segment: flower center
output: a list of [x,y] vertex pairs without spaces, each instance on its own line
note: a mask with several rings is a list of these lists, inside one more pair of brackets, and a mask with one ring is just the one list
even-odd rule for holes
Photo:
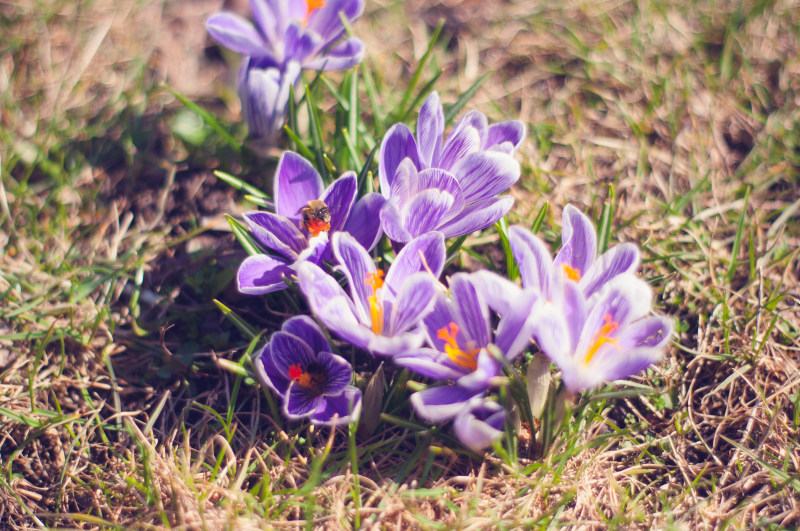
[[288,372],[289,378],[301,386],[308,389],[317,395],[322,394],[323,387],[327,379],[327,374],[323,367],[315,362],[311,362],[304,370],[300,363],[295,364],[290,366]]
[[383,281],[384,273],[381,269],[373,273],[368,273],[364,281],[372,290],[372,295],[367,297],[370,305],[370,314],[373,332],[376,334],[381,334],[383,330],[383,322],[384,320],[382,300],[379,300],[378,292],[383,286]]
[[306,230],[313,238],[322,232],[330,230],[331,215],[327,206],[323,201],[317,200],[313,200],[308,202],[306,206],[300,209],[302,217],[302,221],[300,222],[301,228]]
[[303,24],[306,25],[312,14],[316,10],[325,6],[325,0],[306,0],[307,10],[306,17]]
[[604,324],[594,337],[592,345],[588,350],[584,359],[584,365],[588,365],[591,361],[593,357],[602,346],[608,343],[612,344],[619,350],[618,339],[609,337],[614,331],[618,328],[619,324],[613,321],[610,314],[604,314],[605,323]]
[[445,352],[453,362],[462,367],[473,371],[477,369],[477,358],[480,348],[475,348],[474,341],[467,341],[467,350],[463,349],[459,346],[456,338],[459,328],[454,322],[450,322],[448,326],[443,327],[437,331],[437,337],[445,342]]
[[580,281],[581,277],[580,271],[566,264],[561,264],[562,269],[563,267],[564,276],[570,280],[577,282]]

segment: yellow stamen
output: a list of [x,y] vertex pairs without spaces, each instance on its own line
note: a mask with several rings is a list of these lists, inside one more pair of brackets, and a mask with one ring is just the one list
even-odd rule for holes
[[464,350],[458,346],[456,337],[459,328],[454,322],[450,322],[449,325],[442,328],[437,331],[437,337],[445,342],[445,352],[450,358],[454,362],[458,365],[473,371],[477,369],[477,355],[481,349],[474,347],[474,343],[470,341],[467,346],[468,350]]
[[576,282],[580,281],[581,277],[580,271],[566,264],[561,264],[564,274],[568,279]]
[[307,24],[313,12],[320,8],[325,7],[325,0],[306,0],[307,10],[306,18],[303,22],[304,27]]
[[370,304],[370,314],[372,325],[372,329],[375,334],[381,334],[383,330],[383,319],[384,321],[382,300],[378,300],[378,290],[383,287],[383,283],[384,271],[378,270],[374,273],[368,273],[364,281],[372,290],[372,295],[367,297]]
[[617,339],[608,336],[618,328],[619,324],[613,321],[610,314],[604,314],[605,323],[594,337],[592,345],[588,350],[584,359],[584,365],[588,365],[591,361],[593,357],[602,346],[607,343],[612,343],[618,350],[619,347]]

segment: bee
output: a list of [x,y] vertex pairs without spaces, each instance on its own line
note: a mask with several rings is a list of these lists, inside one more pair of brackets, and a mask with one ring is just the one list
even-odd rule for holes
[[307,230],[311,235],[315,236],[324,231],[330,230],[330,225],[331,215],[327,206],[323,201],[317,200],[312,200],[307,203],[307,206],[301,208],[300,212],[302,216],[301,228]]

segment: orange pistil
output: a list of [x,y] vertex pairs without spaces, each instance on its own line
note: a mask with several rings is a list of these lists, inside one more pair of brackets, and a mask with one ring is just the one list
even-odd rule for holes
[[311,16],[314,11],[325,6],[325,0],[306,0],[307,8],[307,12],[306,17],[304,21],[304,25],[306,25]]
[[372,289],[372,295],[367,297],[370,305],[370,314],[372,325],[372,329],[375,334],[381,334],[383,329],[383,323],[384,319],[382,301],[379,301],[377,291],[383,287],[383,283],[384,271],[378,270],[374,273],[368,273],[364,281]]
[[322,393],[327,378],[327,374],[324,368],[316,362],[312,362],[304,369],[300,363],[289,366],[288,376],[299,385],[309,390],[314,394],[318,395]]
[[321,232],[330,231],[330,223],[321,220],[313,219],[315,220],[310,220],[306,223],[306,227],[312,237],[318,236]]
[[576,282],[580,281],[581,277],[580,272],[576,269],[566,264],[561,264],[565,277],[571,280]]
[[605,323],[594,337],[592,345],[588,350],[584,359],[584,364],[588,365],[591,361],[593,357],[602,346],[607,343],[610,343],[619,348],[617,339],[608,336],[618,328],[619,324],[613,321],[610,314],[604,314]]
[[458,344],[456,337],[459,327],[454,322],[450,322],[448,326],[440,328],[437,332],[437,337],[445,342],[445,353],[458,365],[472,371],[477,370],[477,355],[481,349],[478,348],[471,348],[475,346],[472,341],[468,342],[467,350],[462,349]]
[[311,377],[309,373],[303,370],[299,363],[289,367],[289,377],[300,385],[307,388],[311,386]]

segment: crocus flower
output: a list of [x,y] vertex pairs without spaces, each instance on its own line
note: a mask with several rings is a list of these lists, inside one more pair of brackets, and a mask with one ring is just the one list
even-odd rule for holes
[[239,72],[239,94],[242,104],[242,110],[252,138],[271,141],[282,126],[286,115],[291,87],[299,88],[302,69],[327,70],[344,70],[360,63],[363,57],[363,44],[358,38],[349,38],[335,44],[344,34],[340,13],[352,22],[359,18],[364,7],[364,0],[250,0],[251,11],[256,21],[255,25],[238,15],[228,12],[217,13],[206,21],[207,31],[217,42],[245,56]]
[[314,313],[325,326],[343,339],[376,355],[392,356],[420,346],[424,340],[424,331],[419,323],[429,310],[435,293],[438,289],[436,279],[441,273],[445,259],[444,237],[439,233],[429,233],[409,242],[397,255],[387,273],[377,269],[368,252],[347,232],[339,232],[332,236],[333,252],[348,282],[350,295],[346,293],[336,280],[315,264],[306,261],[298,266],[298,283]]
[[461,235],[483,229],[500,219],[512,207],[513,199],[509,196],[497,197],[517,181],[520,175],[520,166],[513,157],[525,134],[524,125],[518,121],[511,121],[489,126],[484,115],[476,111],[470,112],[458,122],[447,141],[443,143],[444,119],[438,94],[434,92],[426,100],[419,114],[416,140],[405,124],[396,124],[385,134],[381,147],[379,166],[381,192],[388,201],[381,214],[383,228],[393,241],[405,242],[427,230],[438,230],[448,237]]
[[207,30],[214,39],[225,47],[257,61],[260,68],[275,67],[284,72],[288,63],[295,62],[302,68],[318,70],[344,70],[358,64],[363,56],[363,45],[359,39],[352,37],[335,44],[344,34],[340,13],[352,23],[363,14],[364,0],[250,0],[251,12],[256,21],[255,25],[240,16],[230,12],[224,12],[213,15],[206,23]]
[[659,361],[672,334],[672,323],[667,317],[660,315],[647,316],[651,308],[651,291],[647,283],[630,272],[615,277],[601,288],[591,306],[583,293],[577,289],[566,300],[568,311],[560,314],[552,312],[547,321],[541,320],[537,323],[535,333],[540,349],[562,370],[562,380],[569,390],[581,391],[593,388],[605,382],[626,378],[639,372]]
[[472,451],[477,452],[489,446],[494,442],[501,439],[506,417],[506,411],[501,405],[494,401],[479,397],[472,399],[462,411],[454,417],[453,429],[458,439]]
[[248,257],[240,266],[237,276],[239,291],[249,294],[265,294],[285,288],[284,276],[291,276],[296,270],[299,263],[308,260],[317,263],[330,259],[329,234],[339,231],[350,231],[367,250],[375,246],[381,235],[377,217],[384,199],[377,193],[369,194],[354,204],[357,191],[356,176],[348,171],[324,190],[321,176],[310,163],[298,154],[287,151],[281,157],[275,175],[273,197],[277,213],[251,212],[243,215],[257,241],[266,248],[274,251],[275,255],[260,254]]
[[307,418],[313,423],[332,425],[345,424],[357,420],[360,414],[362,393],[358,388],[349,385],[352,377],[352,368],[345,359],[333,353],[321,330],[309,316],[297,316],[285,321],[280,331],[275,332],[255,359],[256,369],[261,381],[283,398],[283,413],[292,420]]
[[[431,379],[450,381],[453,385],[431,387],[411,395],[410,400],[417,414],[431,422],[440,423],[471,413],[473,417],[495,406],[482,406],[476,411],[476,402],[492,387],[492,380],[502,373],[503,364],[512,362],[528,344],[533,325],[530,316],[538,300],[536,292],[519,290],[498,324],[496,333],[492,334],[492,322],[488,305],[481,294],[482,278],[458,272],[449,279],[449,297],[442,291],[437,292],[433,309],[423,320],[427,331],[429,348],[413,349],[393,358],[394,362]],[[472,427],[482,426],[478,421],[462,419],[459,423],[461,433],[469,433]],[[497,360],[488,349],[492,343],[506,360]],[[469,447],[479,439],[458,437]]]

